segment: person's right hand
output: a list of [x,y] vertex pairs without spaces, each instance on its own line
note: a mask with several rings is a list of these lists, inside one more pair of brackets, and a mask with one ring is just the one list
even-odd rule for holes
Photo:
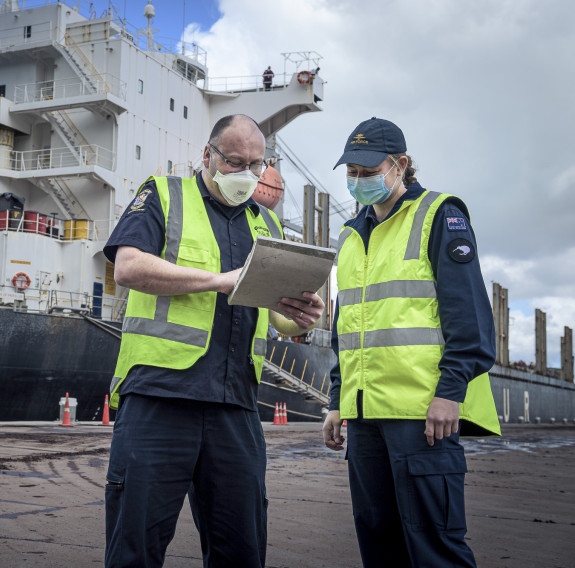
[[332,450],[339,451],[344,449],[343,445],[345,438],[340,432],[342,421],[340,418],[340,412],[337,410],[333,410],[328,412],[322,429],[325,445]]
[[244,267],[220,274],[219,275],[219,280],[218,287],[217,291],[229,295],[232,291],[237,282],[239,276],[243,268]]

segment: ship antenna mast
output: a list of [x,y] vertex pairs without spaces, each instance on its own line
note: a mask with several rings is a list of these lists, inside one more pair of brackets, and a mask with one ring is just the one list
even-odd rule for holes
[[148,0],[148,4],[146,6],[144,11],[144,15],[148,20],[146,35],[147,39],[147,51],[151,51],[153,44],[153,35],[154,37],[153,31],[151,27],[151,21],[155,16],[155,7],[151,4],[151,0]]

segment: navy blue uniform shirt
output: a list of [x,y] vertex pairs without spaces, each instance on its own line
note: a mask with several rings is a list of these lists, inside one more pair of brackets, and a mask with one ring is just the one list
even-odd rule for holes
[[[453,199],[447,198],[439,208],[433,221],[428,248],[428,255],[436,281],[436,286],[440,323],[445,342],[445,349],[439,364],[441,374],[434,396],[462,403],[465,398],[468,382],[477,376],[490,370],[495,360],[495,334],[492,312],[482,276],[477,255],[470,262],[458,262],[449,253],[455,239],[464,239],[470,243],[473,251],[477,250],[475,238],[467,212],[462,211]],[[371,233],[378,224],[373,207],[368,205],[360,211],[357,216],[345,223],[359,233],[367,250]],[[341,379],[339,361],[331,371],[330,410],[339,410]],[[426,190],[417,182],[406,188],[406,192],[396,202],[386,219],[398,211],[404,201],[415,200]],[[332,348],[338,357],[337,325],[339,306],[336,302],[332,338]]]
[[[131,393],[151,396],[185,398],[201,401],[236,404],[249,410],[257,410],[257,391],[258,385],[251,357],[251,341],[255,332],[258,309],[241,306],[228,306],[227,295],[218,293],[211,340],[207,353],[188,369],[176,370],[140,365],[132,368],[120,388],[120,395]],[[260,206],[252,199],[236,207],[228,207],[218,202],[211,196],[202,179],[200,171],[196,178],[216,240],[220,250],[221,272],[226,272],[243,266],[252,247],[253,240],[244,208],[249,207],[258,215]],[[152,190],[142,206],[134,207],[133,203],[127,208],[104,248],[104,253],[111,262],[115,261],[118,246],[131,246],[159,257],[165,243],[165,230],[164,215],[154,181],[149,181],[144,188]]]

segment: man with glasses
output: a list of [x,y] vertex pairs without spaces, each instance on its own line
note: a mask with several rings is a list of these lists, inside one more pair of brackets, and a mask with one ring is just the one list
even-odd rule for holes
[[118,406],[106,485],[106,567],[162,566],[186,493],[200,534],[205,567],[261,567],[265,566],[267,510],[265,487],[265,442],[257,410],[257,392],[266,350],[268,321],[283,334],[298,335],[313,327],[323,311],[323,300],[312,292],[299,299],[284,298],[277,308],[292,319],[267,310],[228,305],[227,301],[257,235],[283,237],[278,218],[251,198],[264,167],[265,139],[257,124],[245,115],[234,115],[217,121],[203,153],[203,170],[193,179],[153,177],[144,184],[116,227],[103,252],[115,265],[115,280],[130,290],[119,357],[111,389],[111,407]]

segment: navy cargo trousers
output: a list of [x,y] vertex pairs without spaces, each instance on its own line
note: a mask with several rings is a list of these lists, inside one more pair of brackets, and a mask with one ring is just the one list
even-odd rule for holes
[[474,556],[464,539],[466,528],[464,497],[464,475],[467,470],[465,458],[458,434],[435,441],[434,447],[428,445],[424,434],[425,422],[421,420],[358,420],[348,420],[348,458],[349,476],[355,525],[364,568],[476,568]]
[[163,565],[167,547],[174,535],[179,514],[186,496],[189,495],[194,521],[200,532],[204,568],[264,568],[267,534],[267,501],[265,493],[265,476],[266,460],[264,435],[258,413],[245,410],[237,406],[180,399],[157,398],[130,394],[123,398],[115,420],[106,488],[106,568],[155,568]]

